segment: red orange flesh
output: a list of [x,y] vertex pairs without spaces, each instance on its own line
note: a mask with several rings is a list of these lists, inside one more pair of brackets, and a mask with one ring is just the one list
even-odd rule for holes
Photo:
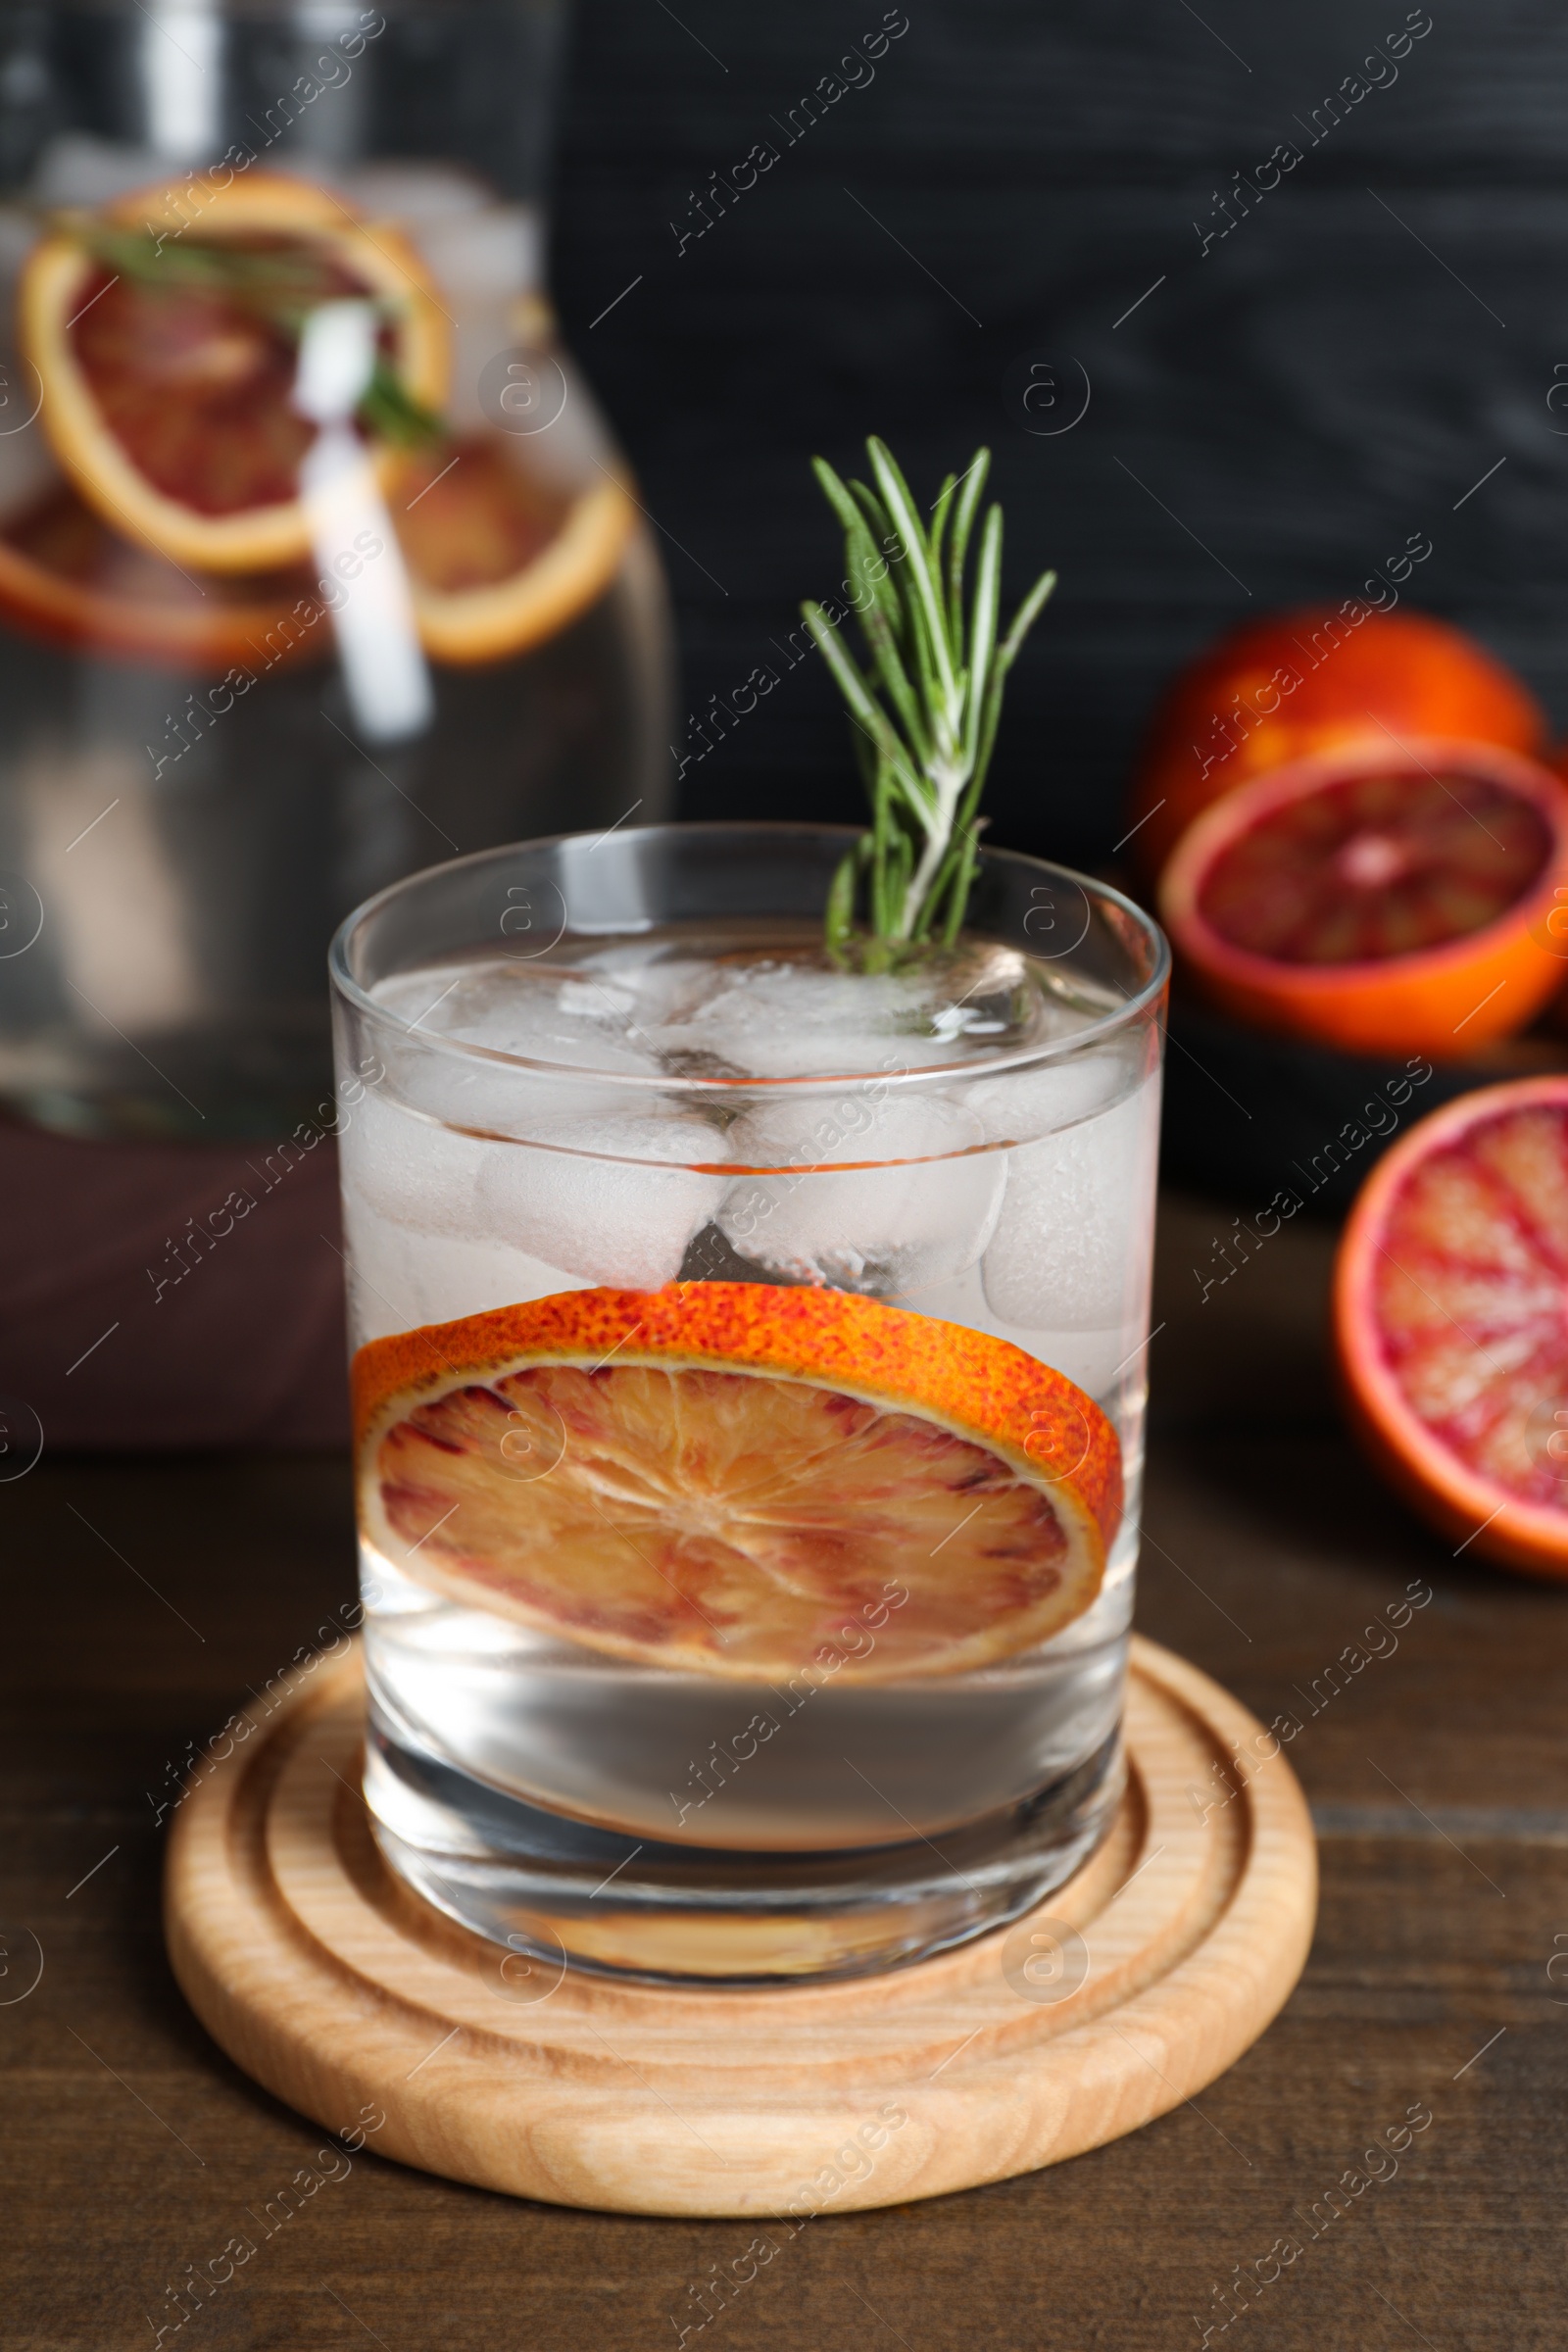
[[1307,608],[1269,616],[1222,638],[1176,678],[1155,714],[1129,803],[1130,852],[1150,878],[1157,875],[1183,832],[1206,807],[1242,784],[1303,758],[1363,745],[1388,749],[1414,736],[1481,742],[1523,755],[1538,753],[1544,739],[1544,713],[1524,683],[1467,634],[1429,614],[1406,611],[1380,612],[1350,599],[1338,607]]
[[574,496],[550,489],[527,472],[522,450],[502,436],[470,435],[455,441],[443,438],[412,456],[393,517],[408,569],[421,642],[435,659],[459,665],[480,664],[514,656],[564,629],[605,593],[619,566],[637,515],[633,501],[622,485],[606,474]]
[[1538,1576],[1568,1578],[1568,1075],[1525,1079],[1465,1095],[1419,1123],[1382,1158],[1358,1198],[1341,1244],[1335,1276],[1334,1318],[1339,1366],[1352,1422],[1373,1459],[1407,1499],[1460,1549]]
[[356,1357],[354,1379],[362,1529],[395,1567],[454,1598],[615,1655],[678,1670],[767,1681],[819,1664],[858,1682],[949,1673],[990,1664],[1050,1638],[1093,1601],[1121,1508],[1120,1447],[1108,1421],[1074,1385],[1006,1342],[842,1293],[706,1282],[650,1292],[577,1291],[368,1344]]
[[1480,746],[1417,741],[1396,757],[1367,752],[1323,756],[1240,787],[1197,820],[1171,857],[1157,893],[1160,911],[1186,973],[1210,1000],[1248,1022],[1356,1052],[1416,1052],[1453,1059],[1524,1026],[1562,984],[1568,962],[1568,794],[1555,776],[1534,763]]
[[[307,566],[256,575],[211,574],[205,584],[140,543],[119,537],[72,487],[63,483],[0,526],[0,613],[44,642],[180,667],[193,663],[256,665],[259,647],[303,599],[314,599],[316,576]],[[280,658],[309,650],[311,640],[295,633]]]

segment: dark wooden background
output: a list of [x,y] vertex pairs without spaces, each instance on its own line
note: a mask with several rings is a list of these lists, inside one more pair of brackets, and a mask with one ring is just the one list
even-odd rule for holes
[[[865,431],[881,430],[929,491],[984,438],[1007,508],[1013,588],[1051,562],[1062,587],[1016,674],[992,797],[998,840],[1089,862],[1112,849],[1129,759],[1159,682],[1212,634],[1285,601],[1346,597],[1415,530],[1433,539],[1419,594],[1516,662],[1568,725],[1568,414],[1546,408],[1554,365],[1568,362],[1568,12],[1538,0],[1431,0],[1432,31],[1315,147],[1298,125],[1406,16],[1405,0],[907,0],[908,33],[704,237],[675,252],[694,190],[739,162],[884,14],[880,0],[801,0],[787,9],[743,9],[709,0],[583,0],[570,49],[557,201],[557,284],[566,329],[639,467],[678,599],[689,710],[732,690],[837,573],[835,533],[805,467],[812,449],[849,463]],[[686,813],[857,813],[857,795],[827,683],[814,663],[801,668],[683,781]],[[1203,259],[1194,221],[1216,222],[1213,194],[1295,137],[1304,161]],[[1031,436],[1003,389],[1010,368],[1034,357],[1056,365],[1064,417],[1092,384],[1084,420],[1053,438]]]

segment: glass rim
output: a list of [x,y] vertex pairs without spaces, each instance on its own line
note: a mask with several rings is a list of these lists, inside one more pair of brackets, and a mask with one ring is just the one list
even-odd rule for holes
[[[612,1095],[680,1094],[697,1100],[783,1090],[811,1094],[869,1085],[938,1088],[1067,1060],[1105,1043],[1156,1009],[1170,983],[1170,944],[1155,918],[1115,886],[1028,853],[984,846],[979,853],[980,869],[1002,865],[1029,868],[1079,889],[1088,903],[1111,906],[1141,935],[1150,951],[1150,975],[1122,1004],[1068,1035],[998,1053],[914,1068],[787,1076],[693,1076],[652,1071],[612,1071],[515,1054],[437,1032],[417,1031],[420,1047],[470,1064],[513,1070],[550,1082],[603,1086]],[[437,878],[511,858],[558,851],[573,843],[605,839],[581,830],[492,846],[418,869],[385,886],[349,912],[332,935],[327,956],[330,989],[359,1014],[406,1039],[416,1035],[416,1024],[377,1001],[356,978],[348,957],[355,935],[394,902]],[[795,820],[678,820],[615,831],[619,841],[751,836],[763,839],[794,835],[850,845],[863,836],[864,827]]]

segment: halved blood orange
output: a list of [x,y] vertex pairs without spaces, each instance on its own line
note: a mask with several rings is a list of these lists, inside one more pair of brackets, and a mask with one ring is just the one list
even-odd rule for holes
[[1119,1443],[1101,1410],[1069,1382],[1008,1343],[849,1294],[703,1282],[651,1293],[601,1289],[572,1292],[368,1344],[353,1366],[362,1533],[397,1569],[452,1597],[613,1655],[684,1671],[768,1681],[812,1667],[858,1682],[949,1674],[988,1664],[1045,1641],[1082,1612],[1097,1592],[1122,1502]]
[[507,437],[476,435],[433,444],[413,456],[400,485],[393,517],[408,567],[421,642],[435,659],[456,664],[479,664],[516,654],[564,628],[602,595],[615,573],[637,515],[632,501],[620,484],[608,477],[572,498],[535,480]]
[[[321,301],[371,298],[383,309],[385,355],[404,393],[422,409],[437,410],[447,394],[448,324],[418,259],[392,227],[366,225],[328,191],[278,173],[254,172],[210,195],[196,224],[159,250],[143,225],[149,217],[171,217],[177,190],[141,192],[59,227],[34,248],[22,274],[20,310],[24,349],[42,380],[42,419],[51,442],[81,493],[111,523],[178,563],[213,571],[265,571],[304,559],[311,549],[310,523],[296,491],[299,466],[317,428],[291,406],[302,317]],[[386,484],[402,469],[404,451],[376,442],[374,460]]]
[[[0,526],[0,613],[47,643],[90,649],[175,667],[254,663],[259,646],[315,587],[314,574],[304,566],[261,575],[214,575],[204,585],[149,549],[117,536],[70,485],[61,484]],[[273,662],[306,652],[313,640],[297,630],[284,636]]]
[[1379,1162],[1358,1197],[1341,1244],[1335,1278],[1334,1318],[1338,1357],[1351,1420],[1373,1459],[1407,1499],[1460,1548],[1536,1575],[1568,1579],[1568,1074],[1527,1078],[1462,1096],[1417,1124]]
[[[1186,828],[1209,804],[1257,776],[1303,759],[1363,744],[1390,750],[1390,736],[1464,739],[1533,756],[1544,739],[1544,713],[1523,681],[1466,633],[1421,611],[1373,611],[1352,598],[1340,607],[1294,610],[1244,625],[1206,650],[1174,680],[1153,717],[1128,805],[1129,853],[1152,879]],[[1409,578],[1410,558],[1396,563]]]
[[1194,822],[1169,860],[1157,894],[1160,912],[1188,975],[1214,1004],[1256,1025],[1361,1053],[1416,1051],[1453,1057],[1524,1026],[1562,983],[1565,966],[1549,926],[1568,879],[1568,791],[1543,766],[1489,747],[1420,739],[1396,752],[1392,746],[1304,760],[1233,791]]

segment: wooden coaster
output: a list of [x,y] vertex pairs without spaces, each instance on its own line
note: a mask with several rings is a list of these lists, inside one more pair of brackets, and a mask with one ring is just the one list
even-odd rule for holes
[[941,2194],[1044,2167],[1131,2132],[1201,2089],[1250,2046],[1286,2001],[1304,1962],[1315,1913],[1315,1853],[1305,1802],[1278,1745],[1220,1687],[1168,1651],[1135,1639],[1127,1703],[1128,1792],[1109,1838],[1076,1877],[1026,1919],[934,1959],[873,1978],[762,1989],[655,1987],[540,1966],[460,1930],[395,1882],[376,1852],[358,1787],[364,1697],[358,1654],[299,1678],[288,1697],[182,1801],[169,1857],[165,1925],[174,1973],[198,2017],[236,2063],[286,2102],[338,2133],[368,2130],[376,2152],[446,2177],[561,2204],[653,2214],[805,2217]]

